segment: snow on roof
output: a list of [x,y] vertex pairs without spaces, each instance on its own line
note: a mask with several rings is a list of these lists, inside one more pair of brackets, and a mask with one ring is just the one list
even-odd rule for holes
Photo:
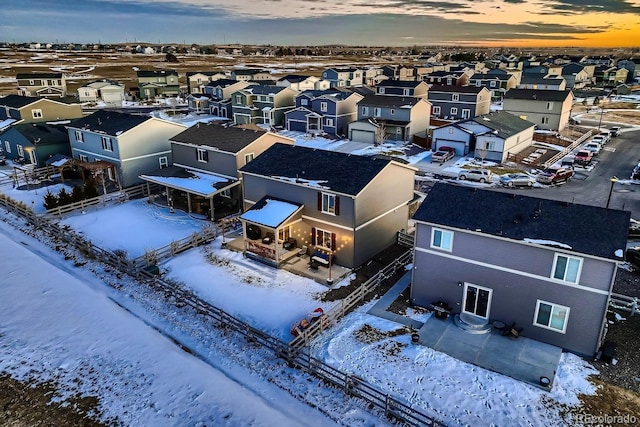
[[141,178],[174,188],[181,189],[191,193],[196,193],[205,196],[211,195],[217,191],[216,184],[223,182],[229,182],[229,179],[214,175],[201,173],[190,171],[194,176],[189,178],[179,177],[168,177],[148,175],[142,175]]
[[3,129],[9,126],[17,120],[15,119],[10,118],[8,119],[7,119],[0,121],[0,129]]
[[330,189],[330,187],[322,184],[327,183],[327,180],[311,180],[299,178],[286,177],[282,176],[273,176],[273,178],[286,181],[307,185],[311,187],[316,187],[326,189]]
[[558,247],[566,249],[571,249],[573,248],[569,245],[555,241],[540,239],[524,238],[523,240],[528,243],[550,246]]
[[284,201],[265,198],[263,203],[258,202],[255,205],[240,216],[241,219],[264,225],[268,227],[274,228],[283,223],[288,218],[301,208],[302,206],[290,203]]

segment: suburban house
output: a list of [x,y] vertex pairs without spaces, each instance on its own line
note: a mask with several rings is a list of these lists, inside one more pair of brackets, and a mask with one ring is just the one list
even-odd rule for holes
[[518,330],[520,335],[557,346],[580,355],[592,357],[601,346],[606,329],[606,314],[618,262],[623,261],[630,218],[630,212],[509,193],[436,183],[414,215],[416,225],[414,257],[410,301],[425,308],[438,301],[449,306],[459,325],[472,325],[476,330],[497,320]]
[[63,125],[57,124],[35,123],[27,123],[7,127],[0,131],[0,139],[2,142],[2,150],[5,157],[17,163],[33,165],[35,167],[44,167],[47,159],[56,154],[70,156],[71,152],[67,130]]
[[[245,254],[277,266],[284,255],[279,250],[285,240],[295,247],[306,247],[311,255],[318,252],[337,264],[349,268],[354,268],[368,261],[373,256],[397,241],[397,232],[407,227],[410,203],[413,199],[415,168],[394,161],[373,156],[363,156],[277,143],[241,169],[245,211],[242,216]],[[280,205],[279,209],[262,209],[273,201],[272,205]],[[262,238],[274,236],[264,244]]]
[[376,94],[380,95],[408,97],[414,96],[412,97],[426,98],[429,89],[429,85],[422,81],[412,81],[392,80],[388,79],[377,84],[376,89]]
[[377,86],[380,82],[389,79],[384,74],[382,67],[371,66],[363,69],[363,83],[368,86],[373,87]]
[[414,134],[424,132],[429,128],[431,108],[431,103],[424,98],[377,95],[373,94],[366,96],[357,103],[357,121],[350,123],[348,128],[349,140],[374,144],[380,144],[387,140],[412,142]]
[[286,87],[271,85],[252,85],[232,93],[231,98],[232,103],[233,121],[238,124],[245,124],[249,123],[258,124],[263,124],[271,126],[284,126],[284,116],[287,111],[295,107],[295,103],[294,98],[298,92],[292,89]]
[[242,206],[242,192],[239,169],[275,143],[293,144],[295,140],[262,130],[199,123],[170,138],[173,164],[167,167],[159,167],[140,176],[144,181],[160,185],[166,189],[167,203],[191,213],[203,214],[212,220],[216,220],[229,214],[238,212]]
[[438,118],[448,120],[457,120],[466,119],[489,113],[491,102],[491,93],[486,87],[468,86],[459,87],[455,86],[433,86],[429,89],[428,98],[432,105],[432,116]]
[[242,81],[270,82],[274,80],[273,75],[268,70],[256,69],[235,69],[231,71],[231,79]]
[[432,136],[434,152],[445,146],[454,148],[457,155],[465,156],[471,153],[475,157],[500,163],[506,161],[510,153],[517,153],[532,144],[535,124],[512,114],[502,111],[498,111],[463,121],[460,121],[442,126],[433,130]]
[[311,133],[323,133],[335,136],[347,135],[349,124],[357,119],[357,103],[364,97],[354,92],[349,92],[333,89],[321,91],[306,91],[297,95],[295,99],[296,108],[285,112],[285,124],[287,130]]
[[17,95],[8,95],[0,99],[0,121],[7,119],[13,119],[17,122],[24,123],[47,122],[61,121],[80,118],[83,117],[82,106],[78,103],[68,103],[63,100]]
[[107,79],[103,79],[88,83],[78,88],[78,98],[81,103],[88,102],[96,102],[101,101],[109,105],[122,105],[122,103],[125,99],[125,85],[116,81]]
[[187,72],[186,75],[187,85],[187,89],[189,94],[200,94],[204,93],[204,86],[211,82],[222,79],[226,79],[228,78],[226,74],[222,72],[218,71],[200,71],[196,72]]
[[462,71],[433,71],[435,72],[420,75],[419,79],[431,85],[442,86],[465,86],[469,84],[469,73]]
[[322,73],[323,80],[329,81],[332,88],[336,87],[339,88],[346,88],[354,86],[362,86],[364,82],[363,79],[363,70],[351,67],[349,68],[331,68],[325,69]]
[[308,90],[326,90],[331,87],[330,82],[314,76],[292,75],[287,75],[282,77],[275,82],[276,86],[280,86],[287,87],[300,92]]
[[139,93],[141,98],[149,99],[158,96],[177,96],[180,92],[179,77],[177,72],[173,70],[138,70],[137,74]]
[[567,88],[572,89],[580,89],[592,84],[594,80],[595,65],[586,65],[575,63],[571,63],[555,68],[550,66],[549,74],[555,76],[561,76],[566,80]]
[[245,81],[240,81],[228,79],[219,79],[206,84],[203,88],[203,94],[209,96],[208,102],[209,112],[212,115],[233,119],[232,103],[231,96],[234,92],[242,90],[247,87],[256,84]]
[[532,74],[524,74],[516,89],[553,90],[562,91],[566,89],[566,81],[560,76],[551,76]]
[[560,132],[568,124],[574,97],[572,90],[555,90],[511,89],[505,95],[503,103],[503,110],[509,112],[533,123],[544,129],[554,130]]
[[595,68],[594,78],[596,84],[610,87],[615,86],[626,83],[629,70],[625,68],[618,68],[614,66],[598,65]]
[[104,110],[100,110],[90,115],[71,122],[67,127],[73,158],[84,164],[87,168],[92,169],[88,163],[95,164],[95,169],[101,166],[106,170],[108,180],[115,182],[121,187],[129,187],[142,182],[138,175],[172,164],[170,143],[169,139],[185,129],[184,125],[153,117],[127,114]]
[[640,81],[640,59],[635,59],[626,59],[617,61],[616,66],[620,68],[625,68],[628,70],[627,83],[631,83]]
[[47,98],[64,98],[67,94],[67,89],[65,77],[62,73],[50,73],[18,73],[16,76],[18,88],[17,87],[18,95],[25,96],[35,96]]
[[486,87],[491,93],[492,99],[497,100],[501,100],[506,91],[517,86],[517,81],[516,77],[508,73],[500,74],[483,74],[477,73],[469,78],[469,85],[479,87]]

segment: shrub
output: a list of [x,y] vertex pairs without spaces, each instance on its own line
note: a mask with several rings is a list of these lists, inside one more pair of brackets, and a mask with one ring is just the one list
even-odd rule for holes
[[78,202],[84,199],[84,192],[82,188],[78,185],[74,185],[70,196],[72,202]]
[[84,183],[83,191],[85,199],[89,199],[97,197],[99,195],[97,189],[96,183],[94,179],[92,177],[91,179],[87,179]]
[[46,210],[48,210],[54,208],[58,206],[58,197],[49,190],[47,190],[47,192],[44,196],[43,200],[43,204]]
[[60,206],[64,206],[69,204],[73,202],[72,201],[71,195],[64,187],[60,189],[60,190],[57,197],[58,199],[58,205]]

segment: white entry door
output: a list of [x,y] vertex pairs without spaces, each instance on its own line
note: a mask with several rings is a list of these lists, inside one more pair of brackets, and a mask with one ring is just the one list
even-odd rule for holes
[[482,287],[469,283],[465,283],[464,288],[462,312],[485,319],[489,319],[491,301],[492,293],[492,289]]

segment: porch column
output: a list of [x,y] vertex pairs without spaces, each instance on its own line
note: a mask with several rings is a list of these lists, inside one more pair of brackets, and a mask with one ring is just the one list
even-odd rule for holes
[[275,258],[276,266],[277,268],[279,264],[278,242],[279,230],[277,227],[274,231],[275,231],[274,236]]
[[150,185],[148,181],[147,180],[146,185],[147,195],[149,199],[150,202],[153,199],[151,198]]
[[187,197],[188,209],[188,213],[191,214],[192,212],[191,197],[191,193],[188,193],[187,191]]
[[210,203],[210,220],[213,221],[215,216],[214,215],[214,204],[213,197],[212,197],[209,199]]
[[169,206],[171,205],[170,200],[170,196],[169,192],[170,190],[168,186],[165,186],[166,200],[167,206]]

